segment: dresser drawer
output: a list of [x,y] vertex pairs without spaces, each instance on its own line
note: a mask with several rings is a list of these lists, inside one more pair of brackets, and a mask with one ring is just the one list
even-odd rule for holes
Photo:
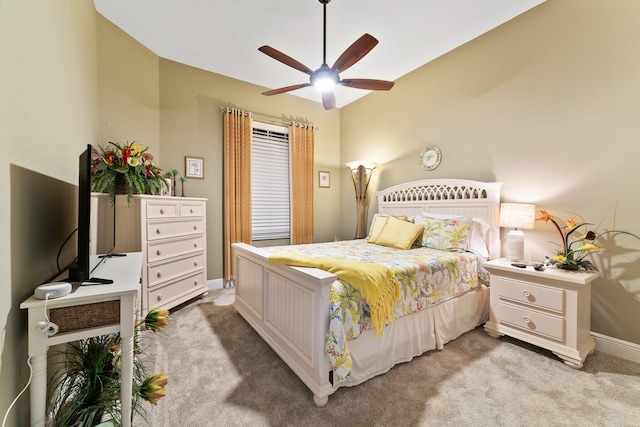
[[195,255],[185,258],[163,262],[149,264],[148,269],[148,286],[155,286],[162,283],[179,277],[188,274],[201,270],[204,266],[204,253],[200,253]]
[[147,224],[147,240],[151,241],[161,239],[192,234],[203,233],[205,229],[205,223],[203,218],[197,219],[184,220],[164,221],[149,221]]
[[204,250],[205,246],[205,235],[196,235],[158,241],[149,243],[147,253],[147,262],[151,263],[182,255],[193,253]]
[[499,313],[498,318],[500,322],[520,328],[524,330],[537,333],[559,341],[564,341],[564,326],[565,320],[562,318],[531,310],[500,302],[498,311]]
[[169,218],[175,218],[179,216],[180,210],[179,211],[180,204],[175,201],[168,200],[164,201],[147,201],[146,210],[146,216],[148,219]]
[[201,202],[184,202],[180,204],[180,217],[200,217],[204,216],[205,212],[205,204]]
[[564,313],[564,291],[561,289],[557,289],[506,278],[502,277],[497,277],[498,286],[497,286],[500,299],[507,299],[521,303],[532,307],[550,310],[561,314]]
[[203,288],[206,283],[205,272],[202,271],[163,286],[158,286],[153,288],[149,288],[149,303],[151,307],[156,307],[167,303],[167,302],[193,291],[195,289]]

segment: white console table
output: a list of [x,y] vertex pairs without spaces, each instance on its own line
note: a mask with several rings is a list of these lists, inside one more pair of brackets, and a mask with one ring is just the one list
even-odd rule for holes
[[[45,310],[45,301],[32,296],[21,304],[19,308],[28,310],[28,353],[32,360],[33,374],[30,392],[31,415],[31,426],[44,426],[46,419],[47,367],[47,351],[50,346],[96,336],[117,332],[121,334],[122,365],[121,410],[122,426],[131,426],[131,403],[133,370],[135,314],[140,283],[142,263],[142,253],[129,253],[124,257],[107,258],[94,272],[91,276],[114,280],[114,284],[75,286],[70,294],[60,298],[47,300],[46,307],[51,321],[55,322],[53,314],[58,310],[80,309],[91,304],[105,304],[119,311],[119,319],[107,324],[99,324],[101,319],[96,319],[96,323],[87,328],[67,328],[63,325],[58,325],[61,331],[50,337],[36,329],[37,322],[46,321]],[[97,256],[93,256],[90,265],[94,266],[99,260]]]

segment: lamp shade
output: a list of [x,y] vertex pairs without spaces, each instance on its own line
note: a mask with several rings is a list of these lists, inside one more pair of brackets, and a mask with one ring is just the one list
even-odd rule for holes
[[513,203],[501,203],[499,226],[503,227],[521,229],[533,229],[535,220],[535,205],[531,204]]

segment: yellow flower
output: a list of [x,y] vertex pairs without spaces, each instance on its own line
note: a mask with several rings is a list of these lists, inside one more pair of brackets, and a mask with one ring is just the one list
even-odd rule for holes
[[156,332],[164,327],[168,324],[166,320],[170,314],[168,310],[155,309],[155,308],[148,312],[146,316],[144,321],[145,329],[150,329]]
[[602,248],[592,243],[585,243],[584,245],[577,249],[575,250],[578,251],[589,251],[602,250]]
[[135,167],[139,164],[139,157],[132,157],[134,156],[127,158],[127,162],[130,166]]
[[565,226],[568,230],[569,229],[573,228],[579,225],[584,223],[584,221],[579,222],[574,219],[576,218],[573,218],[569,219],[565,219]]
[[134,143],[131,148],[135,153],[136,157],[137,156],[140,154],[141,150],[141,146],[140,144],[136,144]]
[[148,377],[147,377],[141,387],[140,392],[140,396],[154,405],[157,405],[157,401],[161,398],[166,396],[166,392],[164,388],[168,384],[168,379],[163,371],[159,373]]
[[550,214],[543,209],[540,211],[540,215],[541,214],[539,218],[536,218],[536,220],[542,220],[546,222],[546,221],[553,220],[553,215]]
[[566,261],[566,259],[564,255],[558,255],[550,257],[551,260],[558,262],[562,262]]

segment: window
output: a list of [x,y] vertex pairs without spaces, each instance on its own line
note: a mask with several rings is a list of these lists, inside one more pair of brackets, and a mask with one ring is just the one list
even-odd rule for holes
[[252,240],[290,239],[290,194],[289,163],[289,145],[288,128],[261,123],[254,122],[252,141],[251,165],[252,169],[251,189],[252,195]]

